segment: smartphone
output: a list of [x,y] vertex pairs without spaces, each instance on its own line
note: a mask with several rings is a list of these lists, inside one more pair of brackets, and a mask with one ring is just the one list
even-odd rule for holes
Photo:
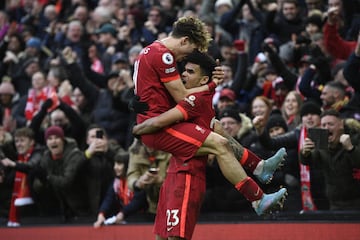
[[103,131],[101,130],[97,130],[96,133],[96,138],[102,139],[103,137]]
[[153,174],[157,174],[159,170],[160,169],[156,168],[152,167],[151,169],[150,167],[148,171]]
[[328,149],[328,136],[329,134],[327,129],[317,128],[309,128],[308,131],[308,138],[310,138],[315,144],[315,148],[318,149]]

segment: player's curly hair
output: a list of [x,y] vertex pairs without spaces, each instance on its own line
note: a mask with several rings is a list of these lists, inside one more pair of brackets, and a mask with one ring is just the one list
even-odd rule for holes
[[176,38],[184,37],[185,36],[189,37],[190,42],[195,44],[198,46],[198,50],[202,52],[206,52],[208,48],[209,44],[211,40],[211,36],[206,27],[204,23],[199,19],[195,17],[189,16],[191,17],[182,17],[177,20],[173,25],[173,27],[171,35]]

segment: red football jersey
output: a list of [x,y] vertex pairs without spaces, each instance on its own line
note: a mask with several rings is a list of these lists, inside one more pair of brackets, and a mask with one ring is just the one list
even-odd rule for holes
[[147,111],[147,115],[138,114],[137,122],[142,123],[145,119],[156,116],[170,109],[176,105],[174,100],[167,90],[163,83],[179,79],[181,78],[177,69],[175,57],[172,52],[168,49],[159,41],[156,41],[143,49],[134,65],[134,70],[133,79],[135,86],[135,93],[140,97],[140,101],[146,102],[149,106],[149,111]]
[[177,108],[183,113],[184,117],[184,121],[192,122],[208,129],[213,130],[213,124],[212,122],[215,117],[215,112],[214,108],[212,104],[212,99],[215,92],[206,91],[202,91],[204,92],[199,92],[190,94],[183,100],[178,103]]
[[[203,92],[199,92],[188,95],[184,100],[180,101],[176,107],[181,111],[184,117],[184,121],[192,122],[198,125],[198,129],[201,130],[200,126],[208,129],[213,130],[213,121],[215,118],[215,112],[212,103],[212,99],[215,92],[205,91]],[[207,156],[200,156],[189,159],[180,158],[179,156],[173,155],[168,168],[168,172],[171,173],[186,171],[201,178],[205,179],[205,171],[207,159]],[[194,130],[193,137],[196,133]]]

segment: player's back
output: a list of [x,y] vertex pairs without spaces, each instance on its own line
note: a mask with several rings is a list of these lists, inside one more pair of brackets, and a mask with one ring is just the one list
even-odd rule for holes
[[134,73],[133,78],[136,88],[136,94],[140,97],[140,101],[144,101],[150,106],[146,116],[142,115],[138,117],[139,122],[141,122],[148,118],[159,115],[176,105],[172,97],[169,93],[163,83],[181,78],[176,68],[176,62],[172,53],[160,42],[156,41],[143,49],[134,65]]

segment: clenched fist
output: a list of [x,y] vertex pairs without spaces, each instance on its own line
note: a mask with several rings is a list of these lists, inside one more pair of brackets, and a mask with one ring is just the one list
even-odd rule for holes
[[340,137],[340,142],[347,151],[351,151],[354,147],[351,141],[350,135],[348,134],[342,134]]

